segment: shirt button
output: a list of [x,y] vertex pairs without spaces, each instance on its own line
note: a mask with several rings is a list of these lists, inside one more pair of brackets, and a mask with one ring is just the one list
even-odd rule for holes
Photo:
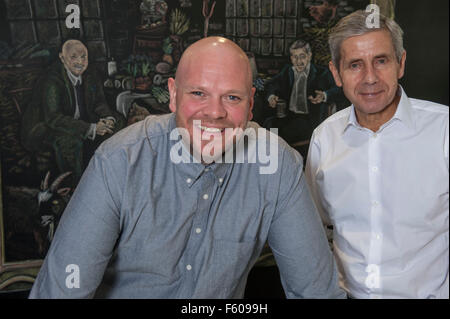
[[378,134],[376,133],[375,132],[372,136],[373,138],[377,138]]
[[201,228],[196,228],[195,231],[197,234],[201,233]]
[[185,181],[189,184],[193,181],[191,180],[193,179],[189,178]]
[[381,239],[381,235],[380,234],[376,234],[376,236],[375,236],[377,240],[380,240]]
[[378,168],[379,167],[376,166],[372,167],[372,171],[375,172],[379,171],[378,170]]
[[378,201],[373,201],[372,204],[373,207],[377,207],[379,205]]
[[219,178],[219,183],[222,183],[223,182],[223,178]]
[[189,263],[186,267],[186,268],[189,272],[192,268],[192,267]]
[[211,169],[207,168],[204,168],[206,169],[203,171],[207,172]]
[[204,200],[206,200],[210,197],[209,196],[208,194],[204,194],[203,197]]

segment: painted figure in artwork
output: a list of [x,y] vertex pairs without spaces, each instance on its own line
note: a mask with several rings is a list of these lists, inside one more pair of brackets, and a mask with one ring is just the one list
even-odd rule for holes
[[310,45],[306,42],[302,40],[297,40],[290,47],[290,59],[291,63],[284,66],[280,73],[271,79],[266,85],[267,99],[270,108],[276,108],[278,103],[285,103],[286,105],[284,114],[281,114],[268,125],[279,128],[279,135],[289,143],[309,139],[314,128],[328,116],[328,108],[329,104],[342,99],[342,90],[336,86],[331,73],[327,68],[317,65],[312,62],[312,51]]
[[25,148],[34,152],[50,149],[54,152],[57,166],[60,173],[71,171],[75,184],[80,177],[91,156],[99,144],[124,126],[124,120],[107,105],[100,80],[95,72],[88,68],[88,51],[85,45],[79,40],[67,40],[62,46],[59,58],[49,69],[37,83],[34,89],[32,102],[24,112],[21,129],[21,140]]

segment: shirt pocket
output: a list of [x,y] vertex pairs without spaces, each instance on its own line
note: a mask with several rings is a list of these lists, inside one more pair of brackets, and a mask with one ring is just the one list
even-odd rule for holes
[[216,239],[214,242],[214,251],[213,256],[215,285],[221,288],[223,294],[233,297],[235,289],[244,281],[244,274],[246,277],[250,269],[254,254],[256,243],[256,241],[245,241],[239,242],[221,239]]

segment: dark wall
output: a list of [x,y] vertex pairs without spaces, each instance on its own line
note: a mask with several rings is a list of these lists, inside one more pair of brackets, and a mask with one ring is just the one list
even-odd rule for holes
[[444,104],[449,105],[449,0],[434,0],[430,1],[414,0],[397,0],[396,5],[396,20],[405,32],[404,39],[404,47],[407,52],[406,69],[405,75],[401,82],[408,96]]

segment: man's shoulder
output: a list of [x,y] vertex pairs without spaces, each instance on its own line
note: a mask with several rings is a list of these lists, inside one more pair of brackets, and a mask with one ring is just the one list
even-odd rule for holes
[[412,98],[409,98],[412,108],[416,111],[420,112],[424,112],[436,115],[437,116],[449,116],[449,106],[437,103],[430,101]]
[[351,110],[351,106],[348,107],[337,112],[331,115],[326,119],[314,130],[314,134],[315,136],[319,136],[329,131],[344,130],[346,126],[347,125]]
[[[260,156],[259,152],[261,152],[261,143],[264,143],[265,147],[264,148],[266,155],[270,156],[276,156],[277,161],[278,163],[278,159],[282,159],[281,165],[286,166],[299,166],[301,167],[303,163],[303,159],[301,155],[285,141],[280,137],[279,138],[277,129],[271,128],[270,131],[266,129],[261,127],[255,122],[249,122],[246,129],[250,128],[256,130],[256,132],[258,147],[257,145],[258,156]],[[272,153],[276,148],[276,155]],[[274,160],[276,157],[271,157],[270,160]]]
[[98,153],[109,155],[121,150],[136,147],[140,148],[140,145],[147,144],[151,147],[154,148],[160,139],[166,139],[166,138],[170,132],[171,121],[173,120],[173,114],[166,114],[162,115],[150,115],[143,120],[124,128],[108,139],[98,148]]

